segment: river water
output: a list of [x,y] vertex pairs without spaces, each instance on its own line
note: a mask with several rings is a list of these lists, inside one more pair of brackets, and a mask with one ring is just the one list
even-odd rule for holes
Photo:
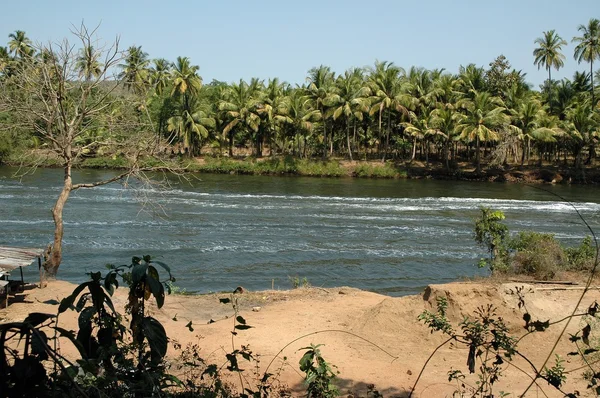
[[[168,190],[134,190],[115,185],[79,190],[73,193],[65,208],[64,260],[58,273],[61,278],[77,282],[86,280],[86,272],[101,270],[106,263],[125,264],[135,255],[149,254],[171,265],[178,286],[192,292],[233,290],[239,284],[249,289],[290,288],[292,278],[306,279],[315,287],[351,286],[395,296],[420,292],[427,284],[442,283],[486,273],[475,266],[479,258],[486,256],[485,249],[476,245],[473,239],[473,226],[481,205],[504,211],[511,231],[530,230],[553,233],[566,245],[576,245],[588,232],[572,207],[548,192],[528,186],[494,183],[418,180],[330,179],[290,177],[199,175],[191,182],[173,180]],[[2,167],[0,173],[0,245],[45,247],[52,239],[53,224],[50,211],[60,190],[62,171],[57,169],[42,169],[20,180],[12,178],[17,169]],[[589,186],[542,186],[572,202],[595,230],[600,224],[600,188]],[[74,173],[75,181],[92,181],[113,176],[113,171],[81,170]],[[25,275],[34,279],[38,267],[29,267]],[[141,206],[140,197],[151,200],[152,205]]]

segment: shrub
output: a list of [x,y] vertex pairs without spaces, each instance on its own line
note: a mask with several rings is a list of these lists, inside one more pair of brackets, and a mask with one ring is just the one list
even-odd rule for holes
[[591,236],[586,236],[582,242],[578,247],[568,247],[564,249],[565,254],[568,260],[568,269],[576,271],[585,270],[591,270],[593,267],[596,254],[596,249],[593,243]]
[[509,242],[509,248],[517,251],[514,255],[511,263],[513,272],[532,276],[537,279],[546,280],[554,278],[557,272],[567,269],[567,258],[560,244],[555,238],[553,234],[547,234],[527,231],[521,232]]

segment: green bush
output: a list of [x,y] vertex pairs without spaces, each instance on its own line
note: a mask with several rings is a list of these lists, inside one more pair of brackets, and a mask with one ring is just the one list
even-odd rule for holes
[[509,242],[509,248],[516,251],[511,261],[512,271],[518,274],[523,274],[531,276],[537,279],[545,280],[552,279],[560,271],[568,269],[568,260],[560,244],[556,239],[553,234],[549,234],[526,231],[527,232],[521,232]]
[[389,163],[383,164],[360,164],[356,166],[353,173],[356,177],[375,178],[391,178],[406,177],[406,173],[400,173],[393,165]]
[[568,247],[564,249],[565,254],[568,260],[569,266],[568,265],[569,270],[579,271],[584,270],[591,270],[593,267],[596,254],[596,249],[593,243],[591,236],[586,236],[582,242],[578,247]]

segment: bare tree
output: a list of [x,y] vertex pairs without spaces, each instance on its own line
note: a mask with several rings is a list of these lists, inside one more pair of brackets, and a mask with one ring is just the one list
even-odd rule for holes
[[[15,74],[0,88],[0,107],[7,107],[19,121],[20,125],[28,127],[47,144],[50,153],[56,157],[64,172],[63,187],[51,212],[55,226],[53,242],[44,267],[48,277],[54,278],[62,259],[62,243],[64,231],[63,209],[72,191],[83,188],[91,188],[136,177],[149,182],[144,172],[155,168],[144,168],[139,165],[140,156],[152,153],[156,140],[149,129],[145,135],[143,123],[133,118],[115,118],[111,112],[120,106],[128,106],[123,96],[117,93],[120,83],[115,74],[117,66],[125,54],[119,49],[119,37],[109,44],[101,44],[97,38],[96,29],[88,30],[83,24],[71,31],[75,45],[67,39],[60,42],[36,46],[36,55],[23,60]],[[90,183],[79,183],[72,180],[72,169],[82,154],[99,145],[110,146],[128,159],[129,168],[109,179]],[[108,133],[108,137],[85,139],[100,128]],[[136,132],[136,134],[110,134],[115,131]],[[93,73],[82,68],[89,68],[92,63],[94,68]]]

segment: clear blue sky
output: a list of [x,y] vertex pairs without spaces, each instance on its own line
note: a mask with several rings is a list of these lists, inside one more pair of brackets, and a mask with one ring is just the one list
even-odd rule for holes
[[80,24],[82,20],[90,27],[101,23],[99,34],[106,41],[120,34],[122,46],[141,45],[151,58],[163,57],[173,61],[179,56],[187,56],[198,66],[205,83],[215,79],[229,82],[256,77],[263,79],[274,77],[293,83],[304,82],[308,69],[321,64],[328,65],[339,74],[350,67],[372,65],[376,59],[391,61],[402,67],[421,66],[429,69],[441,67],[455,74],[459,66],[471,63],[486,67],[497,55],[504,54],[514,67],[527,73],[527,80],[537,87],[548,75],[533,65],[534,40],[547,30],[553,29],[570,43],[564,49],[565,67],[558,72],[553,71],[553,78],[572,77],[575,70],[590,70],[587,64],[578,65],[573,59],[572,37],[576,35],[578,25],[587,23],[590,18],[600,18],[600,0],[495,0],[424,0],[408,1],[396,0],[360,1],[356,0],[232,1],[163,1],[103,0],[99,1],[71,0],[26,0],[5,2],[0,8],[0,45],[5,45],[11,32],[23,29],[34,42],[62,39],[68,35],[71,24]]

